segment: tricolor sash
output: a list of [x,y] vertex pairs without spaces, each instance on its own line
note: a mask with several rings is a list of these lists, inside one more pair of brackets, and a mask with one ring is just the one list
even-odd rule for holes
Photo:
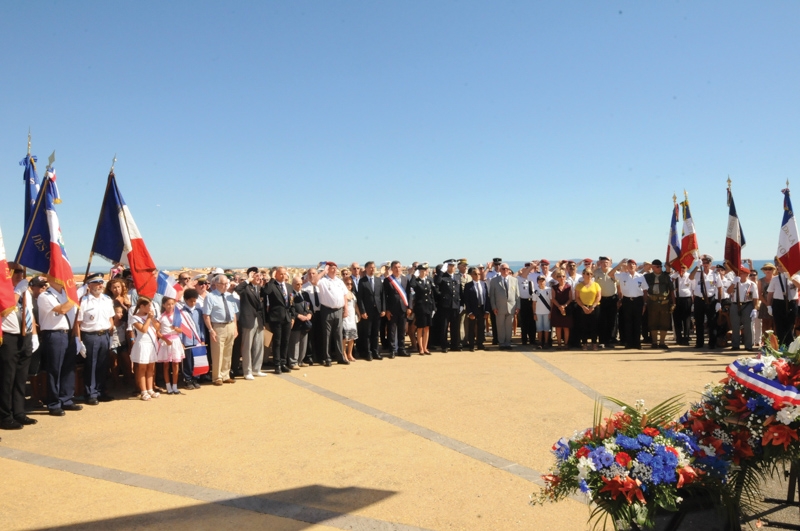
[[766,378],[750,370],[750,367],[738,361],[735,361],[727,367],[726,371],[728,375],[742,385],[750,389],[773,399],[776,408],[783,404],[788,404],[796,406],[800,406],[800,393],[796,387],[792,386],[784,386],[779,381]]
[[406,307],[408,307],[408,302],[405,291],[402,288],[392,275],[386,277],[392,285],[397,292],[400,298]]

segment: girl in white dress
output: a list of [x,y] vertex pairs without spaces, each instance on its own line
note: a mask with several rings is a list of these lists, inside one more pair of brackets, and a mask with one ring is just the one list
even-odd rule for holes
[[[163,364],[164,381],[166,382],[167,394],[183,394],[178,388],[177,382],[181,363],[184,358],[184,349],[180,338],[181,330],[175,327],[175,299],[164,296],[161,309],[162,314],[159,319],[160,329],[157,335],[160,339],[156,361]],[[170,367],[173,371],[170,379]]]
[[354,341],[358,338],[356,321],[355,298],[353,291],[353,281],[352,277],[348,276],[343,279],[344,283],[347,288],[346,301],[348,316],[343,319],[343,353],[346,359],[351,362],[356,361],[353,355],[353,351]]
[[149,400],[161,395],[154,391],[154,375],[157,350],[157,337],[155,327],[155,319],[150,297],[140,296],[137,302],[132,319],[132,326],[135,332],[134,344],[131,350],[131,361],[135,364],[135,378],[141,394],[141,400]]

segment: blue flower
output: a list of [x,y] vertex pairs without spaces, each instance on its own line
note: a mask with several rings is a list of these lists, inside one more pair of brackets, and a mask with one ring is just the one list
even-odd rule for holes
[[581,491],[582,492],[587,494],[591,492],[591,490],[588,485],[584,479],[579,480],[579,487]]
[[653,455],[647,452],[640,452],[636,457],[637,461],[642,464],[644,465],[648,465],[648,466],[652,463],[653,459]]
[[598,469],[606,468],[610,466],[614,463],[614,457],[604,446],[600,446],[590,453],[590,457]]
[[749,411],[754,412],[756,409],[759,401],[754,398],[751,398],[747,400],[746,406]]
[[615,443],[622,448],[629,451],[640,450],[641,446],[637,440],[622,434],[618,434],[615,439]]
[[637,440],[642,446],[647,447],[651,445],[653,441],[653,438],[647,435],[644,434],[640,434],[637,436]]

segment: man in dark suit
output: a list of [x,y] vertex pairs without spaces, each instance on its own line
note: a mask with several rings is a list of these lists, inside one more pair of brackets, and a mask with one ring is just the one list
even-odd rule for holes
[[288,365],[288,347],[293,318],[293,313],[290,294],[290,287],[286,285],[287,272],[285,267],[277,267],[272,278],[263,290],[262,299],[266,301],[267,309],[266,313],[273,336],[272,341],[272,350],[275,375],[290,371]]
[[369,361],[374,358],[381,361],[382,357],[379,352],[379,331],[381,318],[385,316],[385,299],[382,280],[374,278],[375,266],[374,261],[368,261],[364,268],[365,275],[360,278],[357,293],[357,302],[365,339],[364,343],[365,347],[364,359]]
[[386,316],[389,322],[389,339],[392,343],[392,349],[390,359],[398,355],[406,357],[411,357],[405,349],[405,340],[407,325],[408,304],[407,289],[408,278],[401,274],[402,267],[400,261],[391,261],[390,272],[384,280],[384,289],[386,305]]
[[485,334],[484,320],[486,314],[489,310],[490,306],[487,287],[483,279],[483,274],[473,267],[469,269],[468,274],[473,280],[466,284],[464,290],[464,300],[466,307],[466,313],[467,317],[465,326],[467,346],[471,351],[480,350],[484,350]]
[[253,380],[255,376],[262,376],[266,375],[261,370],[263,361],[264,349],[263,333],[265,318],[265,310],[261,298],[261,294],[263,283],[263,278],[257,267],[250,267],[247,271],[247,280],[238,284],[234,291],[239,295],[240,301],[239,321],[241,328],[241,351],[243,375],[246,380]]

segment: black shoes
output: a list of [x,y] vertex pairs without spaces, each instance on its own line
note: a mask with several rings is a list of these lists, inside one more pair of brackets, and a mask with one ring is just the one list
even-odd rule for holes
[[56,408],[54,409],[50,409],[48,413],[52,416],[62,416],[66,415],[64,409],[60,408]]
[[110,402],[114,400],[114,397],[110,395],[105,394],[101,394],[98,399],[100,403],[101,402]]
[[376,360],[382,360],[383,358],[380,353],[375,352],[377,353],[372,354],[372,357]]
[[281,366],[280,365],[276,365],[274,369],[274,373],[278,375],[280,375],[282,372]]
[[78,404],[72,404],[68,405],[63,405],[62,408],[65,411],[79,411],[83,409],[83,406]]
[[395,352],[390,352],[392,353],[389,353],[387,357],[390,359],[394,359],[396,354]]
[[10,419],[5,421],[0,422],[0,429],[5,430],[19,430],[23,428],[23,425],[19,422],[13,419]]
[[411,355],[410,353],[404,350],[400,351],[398,353],[399,356],[407,357],[410,357]]
[[20,417],[16,417],[15,420],[20,424],[24,426],[29,425],[33,425],[37,423],[38,421],[29,417],[25,415],[24,415]]
[[99,404],[99,402],[98,398],[95,398],[91,397],[87,399],[86,398],[85,403],[88,405],[94,406]]
[[332,365],[332,363],[330,359],[328,359],[323,362],[323,363],[325,367],[331,367]]
[[444,347],[441,350],[442,353],[446,353],[448,352],[448,348]]
[[337,361],[337,364],[348,365],[351,363],[348,360],[344,359]]

